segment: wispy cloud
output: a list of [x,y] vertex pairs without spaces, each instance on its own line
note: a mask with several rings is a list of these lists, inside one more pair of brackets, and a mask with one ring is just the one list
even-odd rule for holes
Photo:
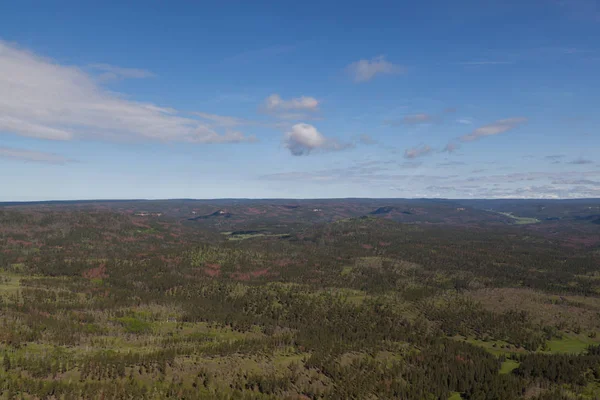
[[115,80],[126,79],[139,79],[153,77],[156,75],[149,71],[143,69],[131,68],[127,68],[115,66],[107,64],[91,64],[87,66],[90,69],[101,72],[97,79],[103,82]]
[[457,150],[458,146],[457,144],[451,142],[447,144],[446,145],[442,150],[442,152],[452,153]]
[[555,0],[553,3],[561,7],[568,13],[572,16],[581,19],[591,20],[596,22],[600,22],[600,6],[596,0]]
[[277,57],[287,53],[291,52],[296,49],[297,45],[275,45],[258,49],[248,50],[232,56],[228,57],[223,61],[226,63],[241,63],[260,62],[270,58]]
[[485,60],[481,61],[471,61],[458,63],[461,65],[470,66],[475,66],[494,65],[504,65],[513,64],[513,62],[511,61],[506,61]]
[[251,125],[255,125],[257,122],[244,119],[231,116],[226,116],[220,115],[201,112],[193,112],[193,114],[201,118],[211,122],[219,126],[230,127],[234,127]]
[[576,185],[585,185],[600,186],[600,181],[598,181],[587,179],[562,179],[558,180],[552,181],[552,184],[559,185],[575,184]]
[[346,68],[353,80],[358,83],[369,81],[378,75],[388,75],[404,73],[407,69],[400,65],[392,63],[386,60],[385,56],[382,55],[371,59],[362,59],[351,64]]
[[[421,163],[413,160],[402,163],[381,163],[365,162],[338,168],[325,169],[314,171],[300,171],[278,172],[260,177],[261,179],[279,181],[298,181],[329,185],[333,183],[367,185],[375,187],[385,187],[401,192],[401,196],[416,197],[491,198],[561,198],[600,197],[600,189],[599,182],[600,170],[583,171],[527,172],[504,174],[486,174],[484,169],[473,170],[470,174],[460,173],[434,174],[418,173]],[[495,168],[488,171],[497,171]]]
[[369,145],[376,144],[377,142],[377,141],[367,134],[361,134],[359,137],[359,142],[362,144]]
[[473,141],[483,137],[497,135],[508,131],[514,129],[519,126],[527,122],[527,118],[521,117],[514,117],[516,118],[511,118],[497,121],[491,124],[486,125],[478,128],[469,134],[461,136],[460,139],[461,141],[466,142]]
[[422,146],[412,148],[405,150],[404,157],[410,159],[412,159],[424,156],[430,154],[433,150],[430,146],[426,145],[422,145]]
[[335,139],[325,137],[312,125],[304,123],[300,123],[293,126],[284,136],[284,146],[295,156],[307,155],[314,151],[336,151],[346,149],[353,146],[350,144],[341,143]]
[[259,107],[259,111],[266,113],[281,119],[294,120],[318,119],[313,115],[319,111],[320,101],[314,97],[306,96],[302,96],[285,100],[278,94],[273,94],[266,98],[262,105]]
[[62,165],[74,161],[63,156],[52,153],[34,151],[22,149],[6,147],[0,147],[0,158],[6,158],[20,161]]
[[296,98],[292,98],[288,100],[282,99],[280,95],[276,94],[271,94],[265,101],[264,106],[266,110],[271,111],[291,111],[289,110],[298,111],[309,111],[311,112],[318,111],[319,102],[316,98],[308,96],[303,96]]
[[256,140],[237,131],[227,130],[220,132],[195,119],[182,116],[177,110],[148,103],[129,100],[124,96],[107,90],[100,86],[94,76],[75,66],[63,65],[0,40],[0,132],[49,140],[94,139],[120,141],[146,141],[204,143],[236,143]]
[[402,168],[417,168],[423,165],[423,163],[418,161],[407,161],[397,164]]
[[461,118],[456,120],[457,123],[465,125],[472,125],[473,123],[473,121],[469,118]]
[[410,125],[415,124],[420,124],[433,122],[434,118],[432,115],[424,113],[419,113],[417,114],[407,115],[402,118],[402,123]]
[[568,163],[568,164],[581,165],[592,164],[593,162],[592,160],[586,159],[581,157],[579,158],[578,158],[569,162]]
[[459,166],[466,165],[466,163],[465,162],[455,161],[445,161],[447,162],[439,163],[436,165],[442,167],[453,166]]

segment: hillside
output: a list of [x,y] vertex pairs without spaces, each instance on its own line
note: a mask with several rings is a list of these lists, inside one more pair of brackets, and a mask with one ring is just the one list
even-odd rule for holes
[[[3,205],[0,209],[0,352],[5,364],[0,376],[5,396],[23,395],[27,398],[237,398],[242,399],[297,398],[510,399],[515,398],[564,399],[598,395],[600,380],[600,282],[599,278],[600,248],[590,232],[600,233],[598,225],[583,219],[542,220],[528,205],[445,201],[348,199],[303,201],[194,201],[190,200]],[[591,203],[555,205],[552,213],[585,217]],[[518,224],[507,213],[540,220],[531,224]]]

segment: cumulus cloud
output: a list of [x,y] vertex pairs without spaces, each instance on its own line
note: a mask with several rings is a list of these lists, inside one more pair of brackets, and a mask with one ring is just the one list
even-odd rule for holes
[[256,140],[236,131],[218,132],[210,126],[195,119],[181,116],[176,110],[147,103],[129,100],[122,95],[104,89],[92,75],[77,67],[57,63],[0,40],[0,134],[12,134],[49,140],[94,139],[107,140],[180,142],[197,143],[232,143]]
[[503,133],[513,129],[527,122],[527,118],[521,117],[517,117],[497,121],[493,123],[480,127],[476,129],[472,132],[468,134],[461,136],[461,141],[465,142],[477,140],[477,139],[488,136],[491,136]]
[[417,114],[407,115],[402,118],[402,123],[405,124],[420,124],[432,122],[434,118],[432,115],[424,113],[419,113]]
[[413,159],[416,158],[430,154],[433,150],[430,146],[426,145],[416,147],[405,150],[404,157],[409,159]]
[[6,147],[0,147],[0,158],[5,158],[29,162],[35,162],[51,164],[65,164],[74,161],[62,156],[52,153],[34,151],[22,149]]
[[327,151],[333,151],[342,150],[351,146],[348,144],[343,144],[334,139],[327,138],[322,134],[312,125],[304,123],[300,123],[292,126],[290,131],[287,132],[284,136],[284,146],[290,150],[291,154],[296,156],[307,155],[316,150]]
[[354,62],[347,67],[347,71],[355,82],[359,83],[368,81],[379,75],[399,74],[405,72],[406,69],[402,66],[390,62],[385,59],[385,56],[381,55],[370,60],[364,59]]

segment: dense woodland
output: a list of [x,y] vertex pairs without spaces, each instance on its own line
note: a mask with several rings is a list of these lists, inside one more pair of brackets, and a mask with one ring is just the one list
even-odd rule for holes
[[240,201],[200,202],[183,201],[32,204],[0,204],[0,392],[6,399],[473,399],[600,399],[600,223],[600,201],[538,203],[522,202],[358,200],[320,201]]

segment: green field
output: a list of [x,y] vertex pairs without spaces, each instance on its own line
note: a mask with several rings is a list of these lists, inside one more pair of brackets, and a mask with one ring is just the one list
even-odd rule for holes
[[547,353],[578,354],[585,352],[588,346],[593,345],[598,345],[600,341],[599,339],[592,339],[582,334],[581,335],[569,334],[565,334],[559,339],[557,338],[547,341]]
[[499,214],[501,214],[511,218],[517,226],[518,225],[535,224],[540,222],[540,220],[535,218],[527,217],[522,217],[516,216],[511,213],[507,212],[499,212]]
[[508,374],[510,373],[520,365],[519,363],[513,360],[509,359],[508,359],[502,363],[499,373],[502,374]]

